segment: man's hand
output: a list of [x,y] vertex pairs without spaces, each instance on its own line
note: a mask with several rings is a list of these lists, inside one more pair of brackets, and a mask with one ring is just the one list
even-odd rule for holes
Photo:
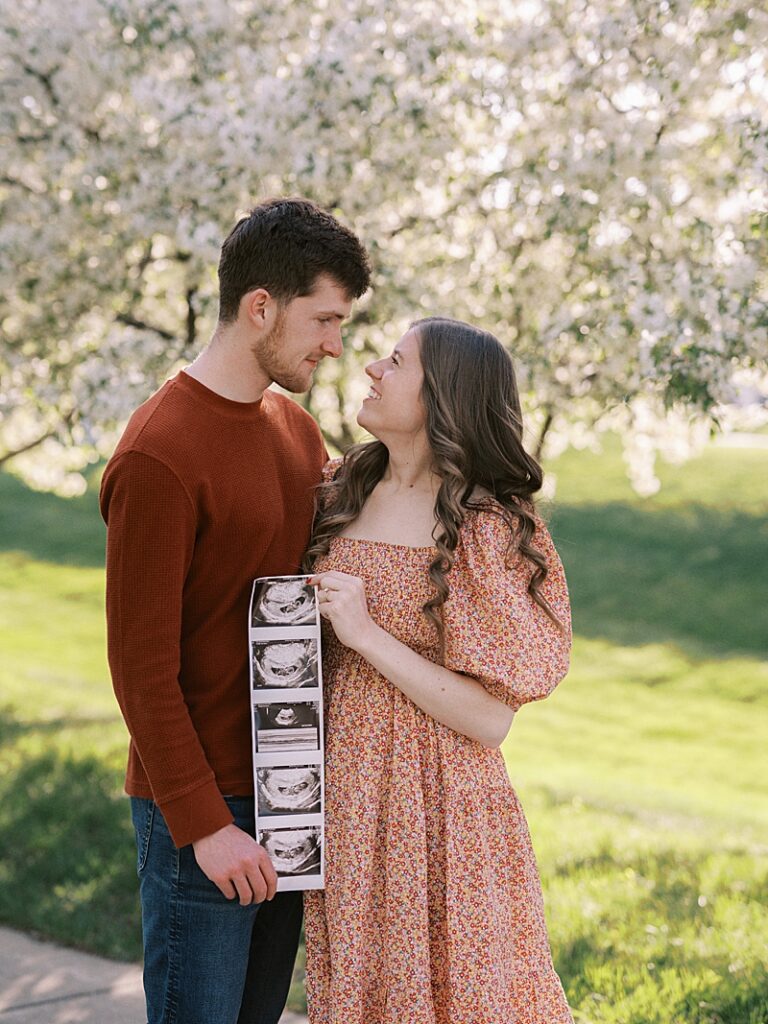
[[212,834],[195,841],[192,845],[196,860],[203,873],[216,885],[227,899],[238,898],[241,905],[246,906],[272,899],[277,889],[277,876],[266,850],[249,835],[234,824],[230,824]]

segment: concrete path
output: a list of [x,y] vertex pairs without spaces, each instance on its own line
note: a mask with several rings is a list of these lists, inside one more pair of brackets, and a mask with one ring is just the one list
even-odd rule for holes
[[[0,928],[0,1024],[146,1024],[140,968],[136,965],[116,962],[33,939],[26,935],[6,928]],[[281,1019],[281,1024],[306,1024],[306,1017],[286,1012]]]

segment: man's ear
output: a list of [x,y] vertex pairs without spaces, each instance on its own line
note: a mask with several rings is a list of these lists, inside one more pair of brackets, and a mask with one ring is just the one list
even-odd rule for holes
[[240,305],[240,315],[245,316],[252,325],[261,329],[271,326],[270,320],[274,315],[275,301],[267,290],[263,288],[258,288],[248,292],[242,297]]

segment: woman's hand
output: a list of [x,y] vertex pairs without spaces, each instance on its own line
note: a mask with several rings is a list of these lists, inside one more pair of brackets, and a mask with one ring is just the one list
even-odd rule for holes
[[364,585],[361,579],[342,572],[332,570],[310,576],[309,583],[318,588],[318,604],[321,615],[330,621],[340,642],[363,657],[388,681],[428,715],[449,728],[492,749],[498,747],[508,732],[514,713],[506,704],[491,695],[479,681],[469,676],[446,668],[421,655],[393,636],[372,620],[368,611]]
[[362,580],[347,573],[332,570],[313,575],[308,579],[310,584],[317,587],[319,613],[331,622],[339,642],[358,652],[367,645],[372,635],[377,628],[368,611],[364,585]]

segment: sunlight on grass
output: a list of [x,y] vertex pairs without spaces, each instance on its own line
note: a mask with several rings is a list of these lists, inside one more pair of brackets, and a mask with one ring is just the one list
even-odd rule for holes
[[[576,635],[571,675],[548,701],[521,709],[503,749],[529,820],[543,879],[555,958],[579,1024],[764,1024],[768,1019],[768,979],[764,967],[768,933],[768,782],[764,752],[768,745],[768,589],[764,572],[768,559],[768,452],[714,449],[680,469],[663,468],[664,489],[650,501],[639,500],[629,489],[616,443],[609,439],[605,454],[571,453],[554,463],[559,499],[548,515],[570,580]],[[18,482],[0,473],[0,646],[0,921],[115,957],[138,958],[140,941],[132,836],[122,785],[127,736],[111,690],[104,648],[102,528],[93,492],[72,503],[28,491]],[[303,1007],[300,959],[289,1005]]]
[[617,648],[605,642],[577,639],[574,652],[574,667],[568,679],[547,702],[520,710],[504,748],[512,778],[519,784],[541,782],[543,772],[550,788],[563,798],[578,795],[587,800],[605,802],[617,809],[630,807],[667,815],[702,816],[736,824],[746,829],[768,826],[768,778],[764,769],[768,699],[768,663],[746,659],[725,659],[701,663],[667,647]]
[[657,464],[657,474],[661,482],[661,490],[651,498],[641,499],[633,491],[627,477],[619,439],[612,435],[605,435],[600,453],[570,450],[557,459],[548,461],[546,468],[556,479],[556,504],[601,506],[612,503],[628,503],[648,511],[684,507],[692,503],[720,510],[735,508],[744,512],[765,515],[768,492],[765,475],[768,468],[768,449],[736,449],[710,444],[701,455],[679,466],[669,464],[660,458]]
[[752,846],[733,832],[700,821],[678,818],[673,826],[648,814],[594,807],[580,798],[563,802],[534,787],[523,795],[546,888],[548,918],[556,962],[579,1020],[596,1024],[676,1024],[683,1021],[699,1024],[740,1024],[744,1021],[764,1022],[768,1006],[763,940],[768,931],[768,875],[758,847]]

